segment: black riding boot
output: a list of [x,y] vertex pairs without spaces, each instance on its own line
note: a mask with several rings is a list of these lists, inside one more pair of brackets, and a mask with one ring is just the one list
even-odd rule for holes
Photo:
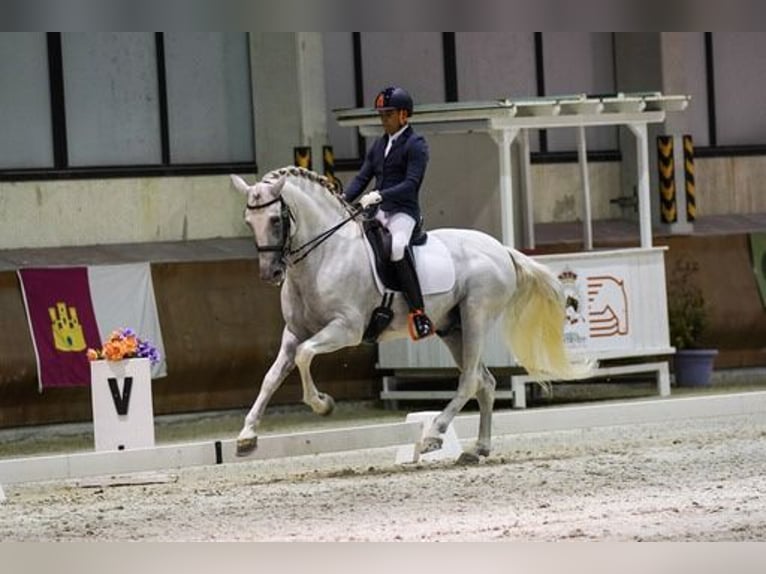
[[423,298],[418,279],[414,267],[407,257],[401,260],[392,262],[401,284],[402,292],[408,304],[410,311],[408,318],[408,327],[410,336],[415,341],[434,334],[434,328],[432,323],[425,313]]

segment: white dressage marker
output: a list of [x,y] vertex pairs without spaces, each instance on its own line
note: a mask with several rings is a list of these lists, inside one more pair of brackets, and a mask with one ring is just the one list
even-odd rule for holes
[[[452,422],[442,436],[443,440],[442,448],[438,450],[422,454],[418,453],[417,445],[411,444],[399,447],[397,451],[395,460],[396,464],[416,463],[420,461],[428,462],[449,459],[457,459],[462,453],[462,448]],[[406,418],[406,423],[417,423],[422,425],[424,433],[430,428],[433,421],[440,413],[437,411],[424,411],[422,412],[409,413]]]

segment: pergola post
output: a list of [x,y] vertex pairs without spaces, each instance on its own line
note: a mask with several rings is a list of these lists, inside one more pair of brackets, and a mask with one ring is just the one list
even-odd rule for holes
[[518,128],[510,128],[512,129],[492,130],[491,135],[498,147],[499,159],[499,181],[502,239],[503,244],[515,248],[515,232],[513,206],[513,186],[511,152],[511,146],[518,132]]

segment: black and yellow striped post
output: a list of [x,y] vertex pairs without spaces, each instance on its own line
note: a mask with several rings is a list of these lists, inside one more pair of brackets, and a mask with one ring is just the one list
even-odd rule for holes
[[696,220],[696,196],[694,166],[694,147],[691,135],[683,135],[684,174],[685,188],[686,209],[687,221],[692,222]]
[[310,146],[295,146],[294,149],[294,165],[298,167],[304,168],[310,170],[312,169],[312,154]]
[[338,181],[335,176],[335,164],[333,147],[329,145],[325,145],[323,148],[323,174],[331,181],[337,185]]
[[659,180],[660,204],[660,218],[663,223],[675,223],[678,218],[675,177],[673,136],[669,135],[659,135],[657,139]]

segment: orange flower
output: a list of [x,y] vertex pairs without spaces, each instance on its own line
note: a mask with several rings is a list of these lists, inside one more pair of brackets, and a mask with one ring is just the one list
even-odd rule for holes
[[106,359],[115,361],[123,359],[124,353],[120,342],[111,340],[106,342],[103,349],[103,353]]
[[135,354],[138,348],[138,339],[134,336],[129,336],[124,338],[123,342],[124,355],[131,355],[131,356]]
[[157,351],[145,342],[141,341],[135,333],[130,329],[113,330],[101,349],[88,349],[86,353],[87,358],[91,361],[102,359],[113,361],[117,361],[141,356],[151,358],[153,362],[157,361]]

